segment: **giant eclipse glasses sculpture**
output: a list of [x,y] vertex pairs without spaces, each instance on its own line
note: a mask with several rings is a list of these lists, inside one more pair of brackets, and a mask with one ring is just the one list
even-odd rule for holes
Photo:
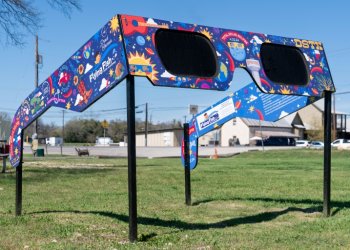
[[[136,178],[135,109],[134,76],[145,76],[156,86],[216,90],[224,91],[229,88],[235,68],[244,68],[251,76],[259,90],[265,94],[296,95],[320,98],[325,96],[325,133],[326,137],[325,158],[325,171],[330,171],[330,147],[327,143],[330,139],[330,107],[331,94],[335,90],[322,43],[314,41],[218,28],[125,15],[116,15],[23,101],[13,118],[10,139],[10,162],[16,169],[16,214],[21,215],[22,197],[23,130],[51,107],[59,107],[79,112],[83,111],[126,78],[127,84],[128,153],[129,189],[129,238],[132,242],[137,239]],[[329,186],[325,195],[329,201]],[[325,206],[329,215],[329,202]]]

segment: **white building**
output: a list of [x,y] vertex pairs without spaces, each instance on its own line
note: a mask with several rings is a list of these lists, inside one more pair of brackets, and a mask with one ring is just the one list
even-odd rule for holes
[[232,146],[232,143],[235,142],[241,145],[254,145],[256,142],[250,139],[257,136],[262,138],[273,137],[299,138],[299,136],[293,133],[293,126],[286,121],[271,122],[261,121],[253,119],[241,118],[236,118],[224,124],[221,129],[221,146]]
[[[198,142],[200,146],[220,145],[224,147],[236,144],[245,145],[253,145],[257,142],[250,139],[257,136],[265,138],[272,137],[302,139],[307,138],[308,131],[322,129],[323,125],[323,99],[322,99],[296,112],[291,114],[276,122],[269,122],[243,118],[236,118],[225,123],[222,127],[212,131],[205,135],[199,138]],[[180,146],[183,133],[182,127],[175,129],[168,129],[164,130],[150,131],[148,135],[148,146]],[[347,119],[349,114],[339,112],[335,112],[336,114],[338,138],[350,138],[349,130],[347,127]],[[136,134],[136,146],[145,146],[145,139],[144,132]]]
[[[183,129],[181,128],[176,128],[174,129],[168,129],[158,130],[148,131],[147,140],[147,146],[154,147],[176,147],[181,145],[181,141],[183,136]],[[137,132],[136,135],[136,146],[145,146],[145,133],[143,132]]]

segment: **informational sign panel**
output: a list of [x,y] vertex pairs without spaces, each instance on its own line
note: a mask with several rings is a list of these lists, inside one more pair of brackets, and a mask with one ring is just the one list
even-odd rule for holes
[[235,111],[233,100],[231,97],[229,97],[215,104],[204,112],[201,112],[201,114],[197,115],[195,119],[196,121],[196,125],[200,133],[206,133],[214,129],[218,124],[222,124],[231,119],[233,118],[231,117]]
[[[276,121],[320,99],[320,97],[292,96],[286,95],[270,95],[261,92],[254,83],[251,83],[233,94],[223,99],[196,115],[189,123],[190,164],[190,168],[193,169],[196,167],[198,160],[198,138],[215,129],[222,125],[228,121],[238,117],[255,119],[267,121]],[[183,144],[181,152],[183,165],[185,164],[184,159],[184,146]]]

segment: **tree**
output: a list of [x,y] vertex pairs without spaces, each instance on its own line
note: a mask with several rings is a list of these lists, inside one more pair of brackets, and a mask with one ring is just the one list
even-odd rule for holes
[[[307,132],[307,136],[308,140],[316,140],[323,141],[324,139],[324,127],[316,119],[312,121],[312,129],[308,130]],[[333,132],[335,132],[332,128],[331,133],[331,141],[335,140],[336,138],[336,134]]]
[[3,140],[8,138],[10,133],[11,119],[8,113],[2,112],[0,112],[0,140]]
[[[0,37],[6,37],[6,42],[12,45],[19,46],[24,45],[24,38],[27,33],[34,34],[40,28],[42,20],[40,12],[33,5],[34,1],[20,0],[1,0],[0,5]],[[71,14],[74,9],[81,10],[80,4],[80,0],[46,0],[52,8],[56,9],[60,11],[69,18]]]
[[71,120],[66,123],[65,128],[65,134],[64,141],[67,142],[90,143],[95,143],[97,135],[98,136],[103,136],[103,128],[100,122],[96,120],[92,119],[85,119],[81,120]]

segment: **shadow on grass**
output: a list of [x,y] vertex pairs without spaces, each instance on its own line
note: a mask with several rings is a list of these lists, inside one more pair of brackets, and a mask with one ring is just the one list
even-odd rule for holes
[[[256,201],[267,202],[288,203],[297,204],[310,205],[314,205],[316,206],[323,203],[323,201],[322,200],[302,199],[291,199],[275,198],[257,197],[249,198],[233,197],[229,197],[231,198],[217,199],[213,198],[200,200],[192,203],[193,206],[198,206],[198,205],[207,203],[215,201],[234,201],[232,200],[241,201]],[[350,201],[331,201],[331,206],[336,209],[334,209],[332,213],[333,216],[343,209],[350,208]],[[320,205],[321,210],[322,212],[322,208]]]
[[[28,168],[24,169],[23,176],[23,183],[28,184],[39,182],[42,183],[47,182],[51,182],[54,180],[62,178],[83,178],[86,176],[96,176],[96,174],[101,174],[112,173],[118,170],[118,167],[103,168],[99,168],[76,168],[75,169],[71,168]],[[16,175],[16,170],[10,170],[12,171],[7,171],[5,175],[6,175],[7,179],[11,181],[15,181]],[[0,175],[2,177],[3,174]]]
[[[169,220],[158,218],[143,217],[143,216],[138,217],[138,224],[150,226],[158,226],[163,227],[174,228],[182,230],[199,230],[218,229],[222,229],[228,227],[233,227],[245,224],[252,224],[265,222],[273,220],[282,215],[286,214],[290,212],[295,212],[312,213],[321,211],[322,208],[319,206],[314,206],[316,207],[304,208],[291,207],[278,211],[264,212],[259,214],[229,219],[213,223],[194,223],[186,222],[179,220]],[[127,223],[129,222],[129,218],[127,215],[110,212],[102,211],[89,211],[69,210],[65,211],[53,210],[49,210],[47,211],[41,211],[30,213],[31,214],[61,213],[91,214],[93,214],[107,217],[121,221]]]

